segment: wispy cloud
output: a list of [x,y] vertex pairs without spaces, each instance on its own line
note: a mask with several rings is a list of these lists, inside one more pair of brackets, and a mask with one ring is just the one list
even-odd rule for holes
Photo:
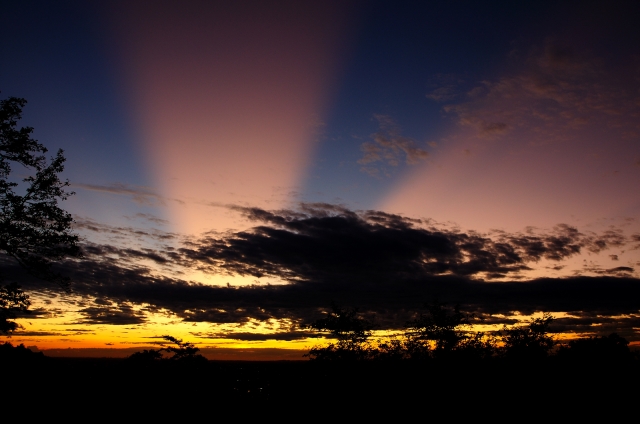
[[[636,79],[620,80],[622,74],[608,69],[606,62],[568,44],[564,44],[558,40],[548,39],[542,47],[533,49],[523,61],[520,71],[494,80],[487,80],[468,91],[466,98],[461,102],[444,105],[444,111],[457,115],[458,124],[475,129],[477,135],[484,138],[492,138],[508,134],[518,130],[533,131],[547,142],[563,140],[567,132],[594,127],[615,130],[620,137],[640,137],[640,113],[638,107],[640,103],[639,83]],[[427,96],[437,100],[444,100],[451,89],[448,85]]]
[[[386,115],[373,115],[379,125],[379,131],[372,135],[373,142],[366,142],[361,145],[361,151],[365,154],[357,163],[369,166],[363,166],[361,170],[373,176],[379,175],[380,171],[380,166],[385,165],[395,167],[399,166],[403,162],[408,165],[413,165],[418,163],[428,157],[428,152],[420,147],[415,140],[402,136],[398,127],[394,120],[390,117]],[[376,164],[374,167],[370,164]]]
[[158,217],[152,214],[146,213],[137,213],[132,217],[127,217],[125,218],[134,219],[138,219],[150,222],[154,224],[163,225],[169,224],[169,221]]
[[130,196],[135,201],[140,204],[149,206],[158,205],[164,205],[169,201],[181,203],[185,203],[181,200],[177,199],[169,199],[159,194],[153,189],[148,187],[134,186],[128,184],[116,183],[105,185],[75,183],[71,185],[74,189],[75,188],[118,195]]
[[86,217],[75,216],[73,226],[75,230],[94,233],[117,239],[141,240],[143,238],[152,239],[158,241],[164,241],[176,239],[180,236],[175,233],[159,230],[154,228],[150,229],[143,229],[131,226],[117,226],[107,225]]

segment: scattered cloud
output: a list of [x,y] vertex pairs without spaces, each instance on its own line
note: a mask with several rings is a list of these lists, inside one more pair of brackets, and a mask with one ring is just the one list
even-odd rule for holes
[[[516,71],[510,75],[491,80],[485,80],[469,91],[464,99],[444,106],[443,110],[456,116],[459,124],[474,129],[479,138],[495,138],[520,130],[535,133],[546,142],[566,140],[568,132],[588,128],[605,128],[623,138],[637,138],[640,128],[638,106],[640,99],[639,81],[633,77],[633,72],[612,72],[606,61],[573,46],[554,39],[547,39],[541,47],[533,48]],[[440,101],[451,101],[459,99],[447,95],[454,90],[449,83],[427,96]]]
[[362,165],[368,165],[361,168],[362,171],[371,175],[378,176],[380,173],[378,168],[370,165],[376,163],[393,167],[397,167],[403,162],[408,165],[414,165],[428,157],[428,152],[420,147],[415,140],[402,136],[398,127],[391,117],[384,115],[376,115],[373,116],[377,121],[379,125],[379,131],[372,135],[373,142],[366,142],[361,145],[361,150],[365,155],[357,162]]
[[392,280],[404,275],[414,278],[425,278],[437,275],[449,275],[479,278],[514,276],[529,269],[532,264],[541,260],[561,261],[586,251],[596,253],[609,248],[622,246],[628,241],[619,230],[609,230],[602,234],[582,233],[570,225],[560,224],[549,233],[509,233],[496,231],[491,236],[436,227],[429,222],[376,211],[355,212],[342,207],[323,204],[306,204],[303,209],[293,210],[268,211],[256,208],[236,208],[245,218],[264,223],[249,230],[222,236],[203,237],[178,250],[184,262],[203,270],[261,277],[266,276],[276,277],[288,282],[299,281],[321,281],[343,278]]
[[435,89],[428,93],[427,93],[426,97],[437,102],[450,101],[454,100],[457,96],[456,87],[453,85],[445,85],[447,86],[442,86]]
[[[94,301],[78,310],[83,316],[81,323],[126,325],[144,323],[147,311],[165,311],[187,322],[247,323],[251,320],[287,319],[299,323],[313,319],[334,301],[360,307],[363,312],[373,314],[383,328],[398,328],[423,303],[434,298],[463,305],[468,310],[483,314],[506,314],[518,311],[525,313],[542,310],[571,311],[576,314],[598,310],[611,314],[630,313],[637,310],[634,300],[640,293],[640,286],[631,267],[583,269],[595,277],[580,276],[519,281],[521,273],[540,260],[560,261],[577,255],[584,250],[596,252],[630,242],[618,231],[612,230],[600,235],[583,233],[568,225],[559,225],[549,233],[516,233],[496,232],[486,235],[440,228],[431,222],[375,211],[352,211],[340,205],[304,204],[294,210],[267,211],[259,208],[232,207],[257,225],[246,231],[209,235],[184,241],[180,247],[166,250],[119,248],[112,245],[89,245],[86,262],[70,261],[65,264],[66,272],[72,277],[74,293]],[[141,266],[139,258],[155,263],[199,269],[205,272],[278,278],[283,284],[233,287],[210,286],[160,274],[149,266]],[[490,278],[500,278],[501,282],[490,282]]]
[[624,277],[630,277],[634,273],[635,269],[631,267],[621,266],[607,269],[603,269],[601,266],[591,263],[585,263],[583,267],[583,271],[598,275],[608,275]]
[[[562,262],[585,252],[591,254],[636,243],[635,235],[627,237],[615,227],[596,235],[562,223],[547,233],[529,228],[521,234],[498,231],[486,234],[449,229],[430,220],[415,219],[374,210],[354,211],[339,205],[304,202],[294,209],[269,210],[238,206],[227,206],[255,224],[248,230],[172,240],[178,245],[170,247],[158,242],[154,247],[135,248],[106,244],[85,244],[85,260],[66,261],[59,269],[71,277],[73,294],[80,297],[76,311],[82,315],[77,323],[127,325],[145,324],[148,313],[164,313],[183,321],[247,325],[253,321],[267,322],[274,319],[300,324],[315,319],[334,302],[357,307],[376,320],[380,328],[399,328],[426,302],[434,299],[460,305],[466,310],[485,317],[542,311],[563,311],[598,323],[597,310],[603,316],[636,313],[640,284],[632,267],[603,268],[591,262],[573,276]],[[206,273],[266,277],[280,283],[239,286],[215,286],[186,280],[180,270],[196,269]],[[565,273],[566,277],[529,279],[522,277],[540,261],[550,261],[559,265],[543,264]],[[269,335],[237,334],[242,340],[271,338],[293,339],[304,335],[291,330]],[[26,290],[43,291],[42,285],[23,276],[19,278]],[[20,270],[8,261],[2,261],[2,273],[9,278]]]
[[460,97],[460,93],[459,84],[465,82],[454,75],[450,74],[438,74],[433,77],[433,81],[430,85],[431,89],[426,95],[426,98],[439,102],[450,102]]
[[91,307],[78,310],[84,317],[78,321],[78,323],[85,324],[100,324],[121,325],[140,324],[146,322],[146,320],[143,313],[135,310],[132,306],[121,303],[119,305],[107,307]]

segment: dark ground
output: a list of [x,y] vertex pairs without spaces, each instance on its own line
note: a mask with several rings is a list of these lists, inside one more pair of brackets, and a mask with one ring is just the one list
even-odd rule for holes
[[291,408],[305,404],[310,411],[317,409],[323,414],[335,407],[346,408],[353,413],[378,408],[448,409],[452,416],[478,408],[526,410],[535,415],[551,407],[584,411],[588,408],[610,408],[613,412],[633,405],[633,410],[640,399],[640,369],[638,362],[597,364],[554,361],[550,360],[534,363],[509,363],[494,361],[467,363],[425,362],[325,364],[304,361],[254,362],[209,361],[198,364],[161,363],[137,364],[121,359],[57,358],[38,357],[25,360],[3,360],[2,393],[3,405],[11,405],[22,402],[85,408],[107,412],[122,410],[146,411],[156,414],[164,409],[168,414],[176,408],[194,410],[264,405]]

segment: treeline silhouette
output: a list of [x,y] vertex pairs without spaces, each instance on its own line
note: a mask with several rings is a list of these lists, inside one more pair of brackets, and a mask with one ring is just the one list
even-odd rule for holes
[[52,358],[37,354],[22,346],[0,345],[0,360],[5,366],[5,385],[11,384],[10,393],[33,393],[33,381],[55,382],[56,391],[47,391],[46,396],[61,403],[72,397],[86,405],[101,406],[108,400],[119,407],[135,409],[147,405],[209,405],[228,406],[229,401],[265,401],[274,405],[290,404],[347,405],[369,408],[387,404],[439,406],[453,400],[460,404],[486,405],[499,399],[501,405],[527,408],[533,403],[563,405],[571,399],[575,402],[622,402],[627,398],[637,396],[638,389],[627,387],[629,382],[640,378],[639,356],[630,350],[628,341],[617,335],[584,338],[561,344],[549,332],[554,320],[548,313],[523,325],[507,327],[496,333],[473,332],[474,317],[440,303],[433,303],[406,325],[405,331],[392,338],[376,339],[372,337],[374,325],[355,310],[334,306],[328,315],[309,324],[309,328],[330,334],[335,341],[312,347],[307,353],[308,361],[218,361],[205,359],[194,344],[166,335],[161,337],[162,347],[137,352],[125,359],[93,358]]
[[329,333],[337,341],[324,345],[313,346],[305,356],[316,362],[347,362],[374,361],[378,362],[401,361],[423,361],[427,360],[468,362],[489,361],[531,362],[549,359],[591,361],[630,361],[638,358],[638,354],[630,350],[628,341],[615,333],[605,336],[597,336],[572,340],[561,345],[550,333],[550,326],[554,318],[546,312],[542,317],[532,319],[525,325],[503,326],[502,330],[490,333],[471,330],[474,316],[461,312],[458,305],[452,308],[436,301],[425,306],[425,310],[416,318],[406,323],[406,328],[400,335],[373,340],[374,323],[360,316],[357,309],[346,309],[334,304],[327,317],[312,322],[307,328]]

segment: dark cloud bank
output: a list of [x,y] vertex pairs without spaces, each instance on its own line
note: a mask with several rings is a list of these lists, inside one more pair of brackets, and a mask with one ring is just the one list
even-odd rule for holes
[[[187,322],[242,323],[250,319],[289,318],[300,323],[314,319],[333,302],[355,307],[374,318],[381,328],[398,328],[426,302],[435,300],[461,305],[462,309],[494,321],[490,314],[531,313],[537,311],[564,311],[574,316],[571,329],[592,332],[596,323],[604,330],[618,331],[633,340],[633,327],[640,326],[639,318],[610,318],[616,316],[639,313],[640,281],[634,277],[634,268],[620,266],[609,270],[600,269],[597,277],[580,276],[523,280],[521,273],[541,259],[558,261],[585,251],[596,253],[612,247],[633,246],[638,235],[627,237],[615,229],[602,234],[584,234],[567,225],[559,225],[548,235],[531,232],[513,234],[497,232],[490,236],[447,229],[422,221],[376,211],[354,212],[334,205],[306,204],[295,210],[270,211],[254,208],[232,207],[258,224],[249,230],[230,234],[209,234],[201,238],[183,241],[180,246],[144,250],[103,245],[86,244],[84,261],[68,262],[63,266],[74,282],[73,291],[89,300],[82,310],[88,323],[136,324],[144,321],[143,315],[130,306],[144,303],[147,311],[168,310]],[[149,268],[140,264],[141,258],[161,266],[171,264],[185,268],[194,267],[207,272],[277,277],[290,283],[285,285],[257,285],[241,287],[214,287],[156,274]],[[569,319],[558,322],[568,327]]]

